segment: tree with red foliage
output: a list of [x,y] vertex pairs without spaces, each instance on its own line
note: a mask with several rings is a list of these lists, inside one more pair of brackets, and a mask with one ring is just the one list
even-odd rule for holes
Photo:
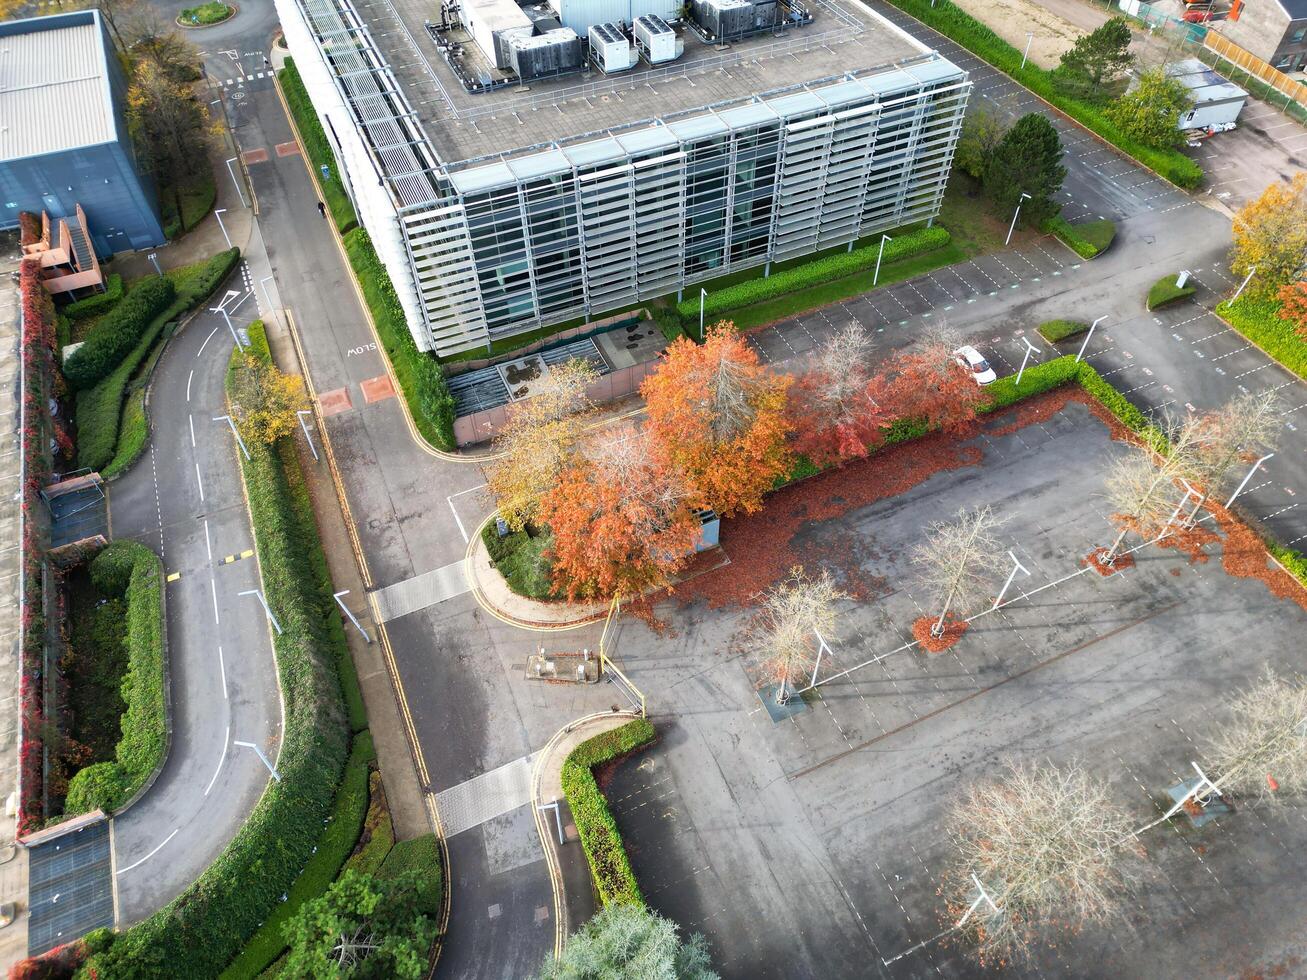
[[553,534],[552,557],[555,587],[571,600],[623,594],[632,595],[664,581],[686,563],[699,536],[700,526],[689,503],[690,493],[675,474],[664,466],[646,430],[629,428],[600,434],[579,458],[565,467],[554,487],[541,501],[539,516]]
[[792,459],[786,440],[792,425],[785,407],[791,379],[766,369],[730,323],[724,321],[710,328],[702,346],[682,337],[671,344],[661,365],[640,386],[648,411],[648,429],[667,466],[682,475],[692,493],[692,503],[727,516],[739,510],[752,513],[760,508],[763,496],[790,467]]
[[958,346],[958,339],[944,332],[924,337],[916,346],[893,359],[875,381],[886,410],[898,418],[927,420],[933,428],[954,433],[975,419],[979,408],[985,401],[984,393],[969,371],[958,364],[953,352]]
[[795,386],[790,408],[794,449],[822,468],[851,459],[864,457],[881,443],[892,417],[879,400],[878,386],[874,384],[869,361],[873,346],[872,339],[858,322],[851,322],[826,340],[812,355],[808,368]]
[[1307,279],[1280,286],[1277,297],[1282,303],[1278,314],[1281,319],[1290,321],[1301,338],[1307,341]]

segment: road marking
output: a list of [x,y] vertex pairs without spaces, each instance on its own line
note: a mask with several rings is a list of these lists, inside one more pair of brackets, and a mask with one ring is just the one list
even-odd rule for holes
[[230,725],[228,725],[225,734],[222,753],[217,767],[203,795],[207,797],[213,786],[220,772],[227,753],[230,735]]
[[436,801],[441,817],[442,828],[446,839],[531,802],[531,772],[538,752],[515,760],[497,768],[480,774],[436,794]]
[[215,618],[215,624],[220,623],[218,607],[218,602],[216,592],[216,582],[211,575],[211,588],[214,614]]
[[181,572],[173,572],[166,577],[166,582],[170,583],[179,580],[181,576]]
[[188,379],[186,389],[186,399],[189,403],[191,396],[191,385],[194,372],[192,368],[188,375]]
[[465,572],[463,560],[422,573],[408,579],[374,590],[371,594],[375,600],[379,620],[384,623],[468,592],[472,587]]
[[201,474],[198,460],[195,464],[195,471],[199,488],[200,499],[203,504],[205,498]]
[[195,432],[193,422],[193,415],[188,414],[188,420],[190,431],[190,438],[193,450],[196,446]]
[[180,828],[175,828],[163,841],[141,859],[134,863],[124,868],[117,870],[116,874],[120,875],[137,867],[142,864],[165,846],[178,832]]
[[196,355],[197,359],[201,355],[204,349],[217,331],[219,327],[215,326],[202,344]]
[[204,518],[204,528],[206,544],[206,551],[209,561],[212,562],[212,554],[211,543],[207,518]]
[[228,693],[225,675],[225,660],[221,645],[218,645],[218,652],[224,699],[228,700]]

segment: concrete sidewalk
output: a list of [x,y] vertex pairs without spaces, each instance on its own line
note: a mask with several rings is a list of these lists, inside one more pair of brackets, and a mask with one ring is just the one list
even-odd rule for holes
[[573,628],[595,622],[607,614],[608,602],[589,603],[545,602],[531,599],[513,592],[502,575],[493,566],[479,532],[473,536],[464,568],[475,596],[482,607],[506,623],[529,629],[560,630]]

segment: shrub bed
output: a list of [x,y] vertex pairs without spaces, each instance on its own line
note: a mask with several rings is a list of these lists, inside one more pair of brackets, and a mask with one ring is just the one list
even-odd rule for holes
[[113,273],[106,277],[106,291],[69,303],[60,311],[71,320],[78,320],[100,315],[106,312],[124,296],[123,280],[119,274]]
[[[326,205],[339,232],[343,235],[358,225],[353,205],[344,187],[333,151],[292,58],[287,57],[277,79],[323,193]],[[328,166],[329,177],[322,177],[322,165]]]
[[144,452],[149,433],[149,426],[145,406],[145,394],[143,390],[135,390],[127,399],[123,408],[115,449],[110,462],[100,471],[105,479],[112,479],[126,471]]
[[1182,287],[1176,285],[1177,274],[1168,274],[1157,281],[1150,287],[1147,297],[1146,306],[1147,310],[1152,311],[1191,296],[1196,292],[1196,288],[1188,284]]
[[376,756],[370,732],[365,731],[356,735],[330,813],[311,856],[287,893],[287,899],[275,907],[242,951],[221,974],[223,980],[253,980],[277,959],[286,948],[283,927],[298,911],[304,902],[322,895],[339,874],[357,843],[369,808],[369,775]]
[[343,237],[345,250],[411,414],[421,435],[435,446],[448,450],[454,448],[454,403],[441,368],[435,358],[418,350],[386,270],[377,256],[366,231],[356,227]]
[[[737,308],[764,302],[784,294],[841,279],[874,268],[880,256],[880,249],[878,245],[833,254],[763,278],[750,279],[709,293],[704,303],[704,314],[706,321]],[[951,239],[950,233],[942,227],[936,226],[902,234],[885,244],[883,262],[890,263],[948,246]],[[676,309],[683,323],[694,323],[696,330],[700,313],[698,297],[678,303]]]
[[1115,222],[1105,219],[1071,225],[1060,214],[1046,223],[1045,227],[1082,258],[1091,259],[1102,253],[1111,245],[1116,233]]
[[552,600],[562,598],[554,590],[552,579],[552,564],[546,553],[553,539],[547,532],[533,531],[512,532],[500,539],[494,520],[482,529],[482,538],[492,563],[515,593],[538,600]]
[[1280,304],[1273,300],[1264,300],[1245,295],[1235,302],[1225,301],[1216,306],[1216,311],[1225,321],[1282,365],[1302,378],[1307,380],[1307,344],[1297,332],[1292,323],[1279,317]]
[[100,809],[111,813],[128,801],[147,781],[166,756],[168,741],[163,601],[163,569],[161,560],[150,548],[126,539],[113,542],[90,563],[91,581],[103,596],[125,596],[127,669],[121,692],[127,708],[121,719],[121,736],[116,748],[116,760],[93,764],[75,774],[70,782],[65,803],[65,817]]
[[1151,148],[1129,137],[1111,122],[1101,108],[1077,100],[1058,90],[1052,73],[1028,62],[1022,67],[1022,52],[1004,40],[989,28],[946,0],[888,0],[895,6],[966,48],[980,58],[1011,77],[1043,99],[1177,186],[1188,189],[1196,188],[1203,180],[1203,172],[1200,166],[1177,150]]
[[636,719],[627,724],[594,737],[578,745],[563,763],[561,774],[562,787],[573,816],[602,907],[616,902],[643,905],[643,899],[614,818],[592,772],[594,767],[653,742],[656,733],[648,719]]
[[73,389],[83,390],[90,387],[111,373],[138,343],[153,321],[173,303],[176,293],[173,283],[165,277],[155,276],[140,282],[92,329],[83,343],[65,362],[65,375]]
[[386,800],[380,772],[374,770],[369,777],[369,806],[356,846],[343,867],[361,874],[376,875],[394,844],[394,830]]
[[434,921],[438,920],[443,900],[443,867],[439,841],[434,834],[428,834],[417,838],[396,842],[390,850],[382,864],[379,873],[380,878],[393,879],[415,870],[421,877],[421,899],[419,911]]
[[1016,383],[1016,375],[1010,375],[994,380],[985,390],[988,401],[980,411],[987,413],[1005,408],[1025,399],[1045,392],[1078,378],[1078,370],[1080,366],[1070,354],[1028,367],[1022,374],[1020,387]]
[[[325,592],[308,557],[322,552],[292,441],[272,445],[250,444],[251,460],[241,458],[266,599],[277,614],[284,631],[273,639],[285,708],[285,722],[277,765],[282,781],[271,783],[233,841],[193,885],[157,913],[119,936],[111,947],[89,960],[85,974],[103,977],[139,977],[214,976],[223,969],[278,904],[305,867],[332,806],[347,754],[348,735],[338,672],[345,639],[329,588]],[[262,332],[258,324],[251,326],[251,341]]]
[[1037,327],[1038,332],[1047,342],[1054,343],[1085,332],[1089,326],[1085,321],[1056,319],[1044,322]]
[[220,23],[231,17],[234,13],[234,9],[219,0],[211,0],[195,7],[182,9],[178,19],[181,23],[194,26],[205,26]]

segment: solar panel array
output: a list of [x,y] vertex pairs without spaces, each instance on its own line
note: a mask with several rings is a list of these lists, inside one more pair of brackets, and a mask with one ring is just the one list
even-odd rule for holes
[[114,917],[109,832],[107,821],[101,820],[86,827],[31,848],[29,858],[29,891],[28,954],[37,955],[79,937],[96,928],[114,925]]

